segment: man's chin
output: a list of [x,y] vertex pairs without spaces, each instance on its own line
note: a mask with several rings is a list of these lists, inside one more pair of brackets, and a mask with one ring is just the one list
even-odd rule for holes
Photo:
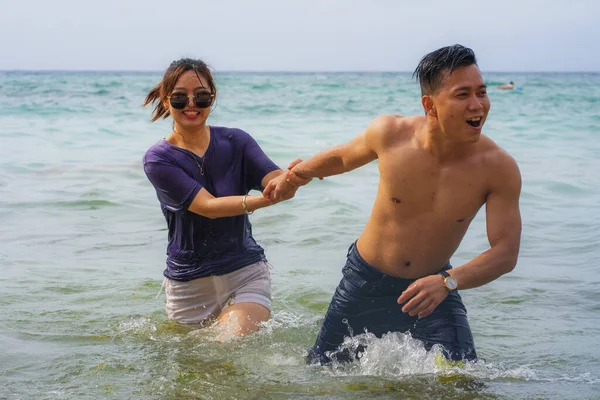
[[479,132],[477,133],[469,133],[471,134],[467,137],[465,141],[468,143],[474,143],[478,142],[481,136],[481,133]]

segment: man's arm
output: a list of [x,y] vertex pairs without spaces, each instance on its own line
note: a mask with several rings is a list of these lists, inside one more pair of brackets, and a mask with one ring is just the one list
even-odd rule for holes
[[293,187],[301,186],[316,177],[322,178],[350,171],[366,164],[378,158],[378,152],[381,146],[382,139],[393,127],[395,117],[386,115],[375,118],[365,130],[348,143],[325,150],[306,160],[299,163],[292,168],[288,174],[272,180],[263,193],[265,196],[277,199]]
[[308,179],[318,177],[325,177],[345,173],[364,165],[376,159],[377,155],[373,147],[374,136],[378,135],[377,128],[371,125],[366,130],[347,143],[327,149],[300,163],[295,166],[291,170],[295,175],[301,178]]
[[490,249],[458,268],[451,270],[452,275],[457,279],[459,289],[468,289],[484,285],[513,270],[516,265],[520,247],[520,240],[522,227],[519,203],[521,188],[521,176],[517,165],[513,158],[504,153],[506,159],[502,166],[498,166],[492,173],[492,186],[486,200],[486,217],[487,233]]
[[[519,207],[519,201],[521,189],[521,176],[517,165],[513,158],[502,152],[503,161],[491,172],[491,186],[486,201],[486,213],[487,235],[491,248],[465,264],[448,272],[455,277],[458,284],[458,289],[469,289],[484,285],[513,270],[516,264],[520,247],[521,227],[521,219]],[[417,280],[406,289],[398,299],[399,304],[406,303],[403,307],[403,311],[421,317],[429,315],[444,299],[448,293],[443,284],[443,276],[435,274]]]
[[380,145],[385,135],[392,129],[395,122],[393,116],[387,115],[383,115],[374,119],[365,130],[349,142],[323,151],[308,159],[298,164],[291,170],[296,176],[307,179],[342,174],[367,164],[376,159],[380,150]]

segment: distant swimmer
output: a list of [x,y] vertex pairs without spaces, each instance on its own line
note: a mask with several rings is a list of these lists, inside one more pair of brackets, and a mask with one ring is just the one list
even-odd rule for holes
[[513,81],[511,81],[507,84],[501,85],[502,86],[497,86],[497,89],[504,90],[515,90],[516,88],[516,86]]

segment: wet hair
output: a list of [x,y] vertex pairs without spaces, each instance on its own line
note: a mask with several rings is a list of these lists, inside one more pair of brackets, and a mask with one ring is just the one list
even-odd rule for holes
[[474,53],[471,49],[458,44],[443,47],[424,56],[419,63],[413,74],[419,81],[422,95],[434,94],[440,87],[445,78],[459,68],[477,64],[476,58]]
[[187,58],[183,58],[172,62],[165,72],[161,81],[155,87],[151,89],[147,96],[143,105],[155,104],[151,121],[153,122],[161,118],[166,119],[170,114],[169,110],[163,103],[172,92],[179,78],[186,72],[191,70],[195,72],[200,81],[203,76],[208,83],[210,90],[216,97],[217,91],[214,79],[209,68],[206,63],[200,60]]

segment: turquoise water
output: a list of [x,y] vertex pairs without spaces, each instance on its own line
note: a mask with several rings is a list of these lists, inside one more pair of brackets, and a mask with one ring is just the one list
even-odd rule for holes
[[[348,246],[358,236],[370,212],[378,182],[375,162],[345,175],[311,183],[292,200],[255,213],[252,218],[256,238],[265,249],[273,268],[274,314],[260,334],[225,343],[211,330],[190,332],[165,321],[164,294],[157,299],[165,257],[166,229],[154,192],[141,169],[141,157],[147,148],[169,133],[170,122],[149,123],[150,110],[141,108],[145,95],[161,74],[109,73],[0,73],[0,350],[0,399],[363,399],[431,398],[452,399],[600,399],[600,291],[600,74],[485,74],[492,106],[484,131],[517,158],[523,177],[523,243],[517,269],[487,286],[463,292],[481,363],[448,370],[435,364],[435,352],[428,353],[405,335],[390,335],[380,340],[363,335],[354,339],[372,343],[361,362],[329,368],[304,366],[303,353],[314,341],[320,322],[338,280]],[[421,114],[418,87],[409,74],[376,73],[319,74],[217,73],[220,96],[209,123],[242,128],[251,133],[279,165],[351,139],[380,113]],[[459,265],[487,248],[483,211],[477,217],[452,262]],[[524,89],[520,92],[500,92],[493,87],[511,79]]]

